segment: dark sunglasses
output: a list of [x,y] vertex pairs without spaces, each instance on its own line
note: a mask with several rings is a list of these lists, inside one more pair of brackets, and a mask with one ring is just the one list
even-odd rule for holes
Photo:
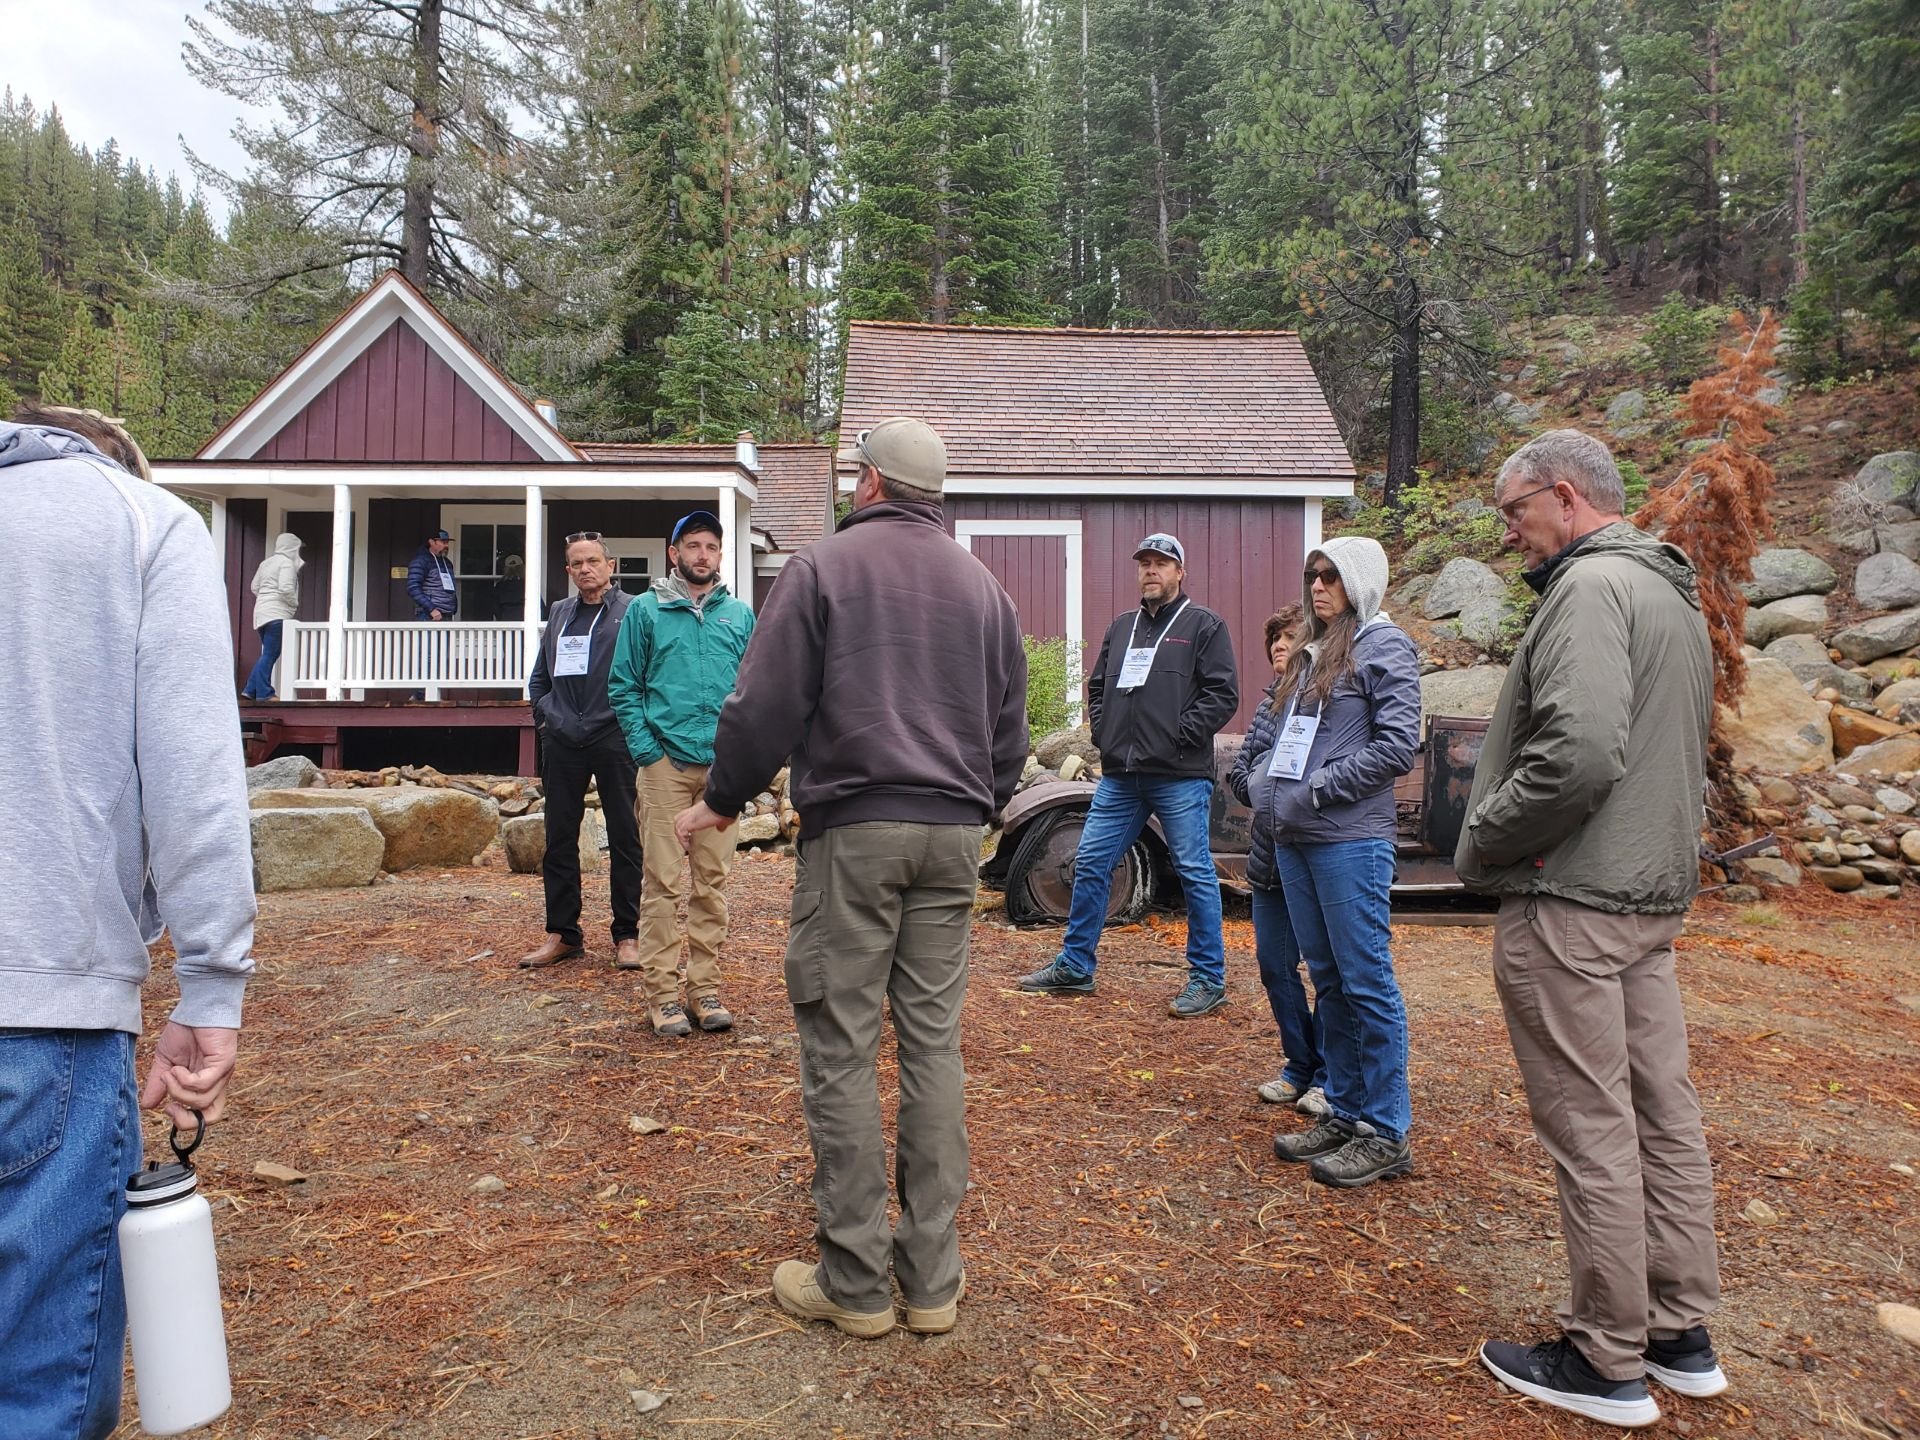
[[565,537],[565,543],[569,545],[582,541],[597,542],[603,539],[602,532],[591,530],[584,530],[570,534]]
[[1318,567],[1308,566],[1304,572],[1304,582],[1309,589],[1317,582],[1330,588],[1340,580],[1339,570],[1332,567]]

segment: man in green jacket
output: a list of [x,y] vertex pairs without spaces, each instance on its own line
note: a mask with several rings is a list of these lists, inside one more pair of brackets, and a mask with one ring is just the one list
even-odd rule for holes
[[1727,1388],[1704,1323],[1718,1302],[1712,1178],[1698,1098],[1688,1076],[1687,1037],[1672,948],[1697,887],[1713,660],[1691,564],[1683,552],[1625,523],[1623,482],[1605,445],[1581,432],[1560,429],[1535,438],[1506,461],[1496,485],[1495,503],[1541,602],[1510,668],[1481,753],[1455,863],[1466,884],[1502,897],[1494,940],[1494,973],[1539,1141],[1554,1162],[1572,1285],[1558,1338],[1533,1346],[1487,1341],[1481,1359],[1504,1385],[1538,1400],[1612,1425],[1640,1427],[1659,1419],[1647,1377],[1684,1396],[1709,1397]]
[[[718,581],[724,533],[716,515],[698,510],[675,524],[668,549],[669,571],[632,605],[622,623],[609,683],[609,697],[639,771],[637,814],[644,849],[638,966],[643,972],[655,1034],[679,1038],[692,1033],[687,1008],[681,1000],[677,906],[684,894],[682,852],[673,830],[676,815],[704,795],[720,708],[731,691],[755,621],[753,611]],[[702,834],[688,853],[692,889],[688,899],[686,989],[693,1018],[705,1031],[726,1031],[733,1022],[720,997],[719,953],[727,933],[727,910],[724,891],[736,844],[734,825]]]

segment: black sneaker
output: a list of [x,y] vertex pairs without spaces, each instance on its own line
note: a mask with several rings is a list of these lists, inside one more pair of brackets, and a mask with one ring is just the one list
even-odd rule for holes
[[1348,1144],[1332,1154],[1313,1159],[1310,1167],[1311,1178],[1320,1183],[1339,1188],[1358,1188],[1377,1181],[1405,1176],[1411,1172],[1411,1148],[1408,1140],[1392,1141],[1375,1134],[1354,1136]]
[[1649,1376],[1677,1394],[1695,1398],[1708,1398],[1724,1393],[1729,1383],[1719,1364],[1705,1326],[1695,1326],[1672,1339],[1664,1340],[1651,1337],[1643,1356]]
[[1041,969],[1021,977],[1016,983],[1019,990],[1037,993],[1092,993],[1095,987],[1092,974],[1080,974],[1068,968],[1063,958],[1057,957]]
[[1273,1146],[1274,1154],[1283,1161],[1305,1162],[1336,1153],[1355,1138],[1355,1132],[1345,1124],[1329,1117],[1302,1132],[1284,1132],[1275,1136]]
[[1656,1423],[1661,1415],[1643,1380],[1611,1381],[1598,1375],[1570,1339],[1564,1336],[1529,1347],[1490,1340],[1481,1346],[1481,1361],[1500,1383],[1522,1395],[1605,1424],[1635,1429]]

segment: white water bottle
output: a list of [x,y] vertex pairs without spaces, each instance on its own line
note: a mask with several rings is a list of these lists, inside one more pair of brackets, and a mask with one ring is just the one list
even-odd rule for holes
[[155,1436],[175,1435],[212,1422],[231,1407],[231,1388],[210,1207],[197,1190],[197,1177],[188,1157],[204,1135],[204,1120],[184,1150],[175,1131],[170,1141],[178,1161],[171,1163],[149,1162],[145,1170],[128,1178],[125,1211],[118,1228],[140,1426]]

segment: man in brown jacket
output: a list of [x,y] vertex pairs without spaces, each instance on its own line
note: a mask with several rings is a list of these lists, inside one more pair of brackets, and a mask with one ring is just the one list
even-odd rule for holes
[[[819,1265],[790,1260],[776,1267],[772,1288],[783,1309],[869,1339],[894,1328],[889,1251],[911,1331],[936,1334],[953,1328],[964,1283],[955,1217],[967,1183],[968,1157],[959,1038],[982,829],[1010,800],[1027,755],[1026,666],[1015,608],[989,572],[946,533],[941,506],[947,457],[939,436],[921,421],[896,417],[860,433],[842,457],[860,466],[852,512],[830,536],[792,557],[772,592],[720,717],[704,798],[675,822],[683,844],[698,829],[727,823],[791,755],[791,796],[802,821],[784,972],[801,1044],[801,1088],[813,1148]],[[877,1073],[883,1002],[889,1003],[900,1057],[897,1168],[900,1220],[891,1234]]]
[[1625,523],[1623,482],[1604,444],[1577,431],[1559,430],[1535,438],[1506,461],[1496,486],[1495,503],[1541,602],[1507,674],[1479,762],[1455,863],[1466,884],[1501,896],[1494,946],[1495,977],[1539,1140],[1554,1162],[1572,1285],[1558,1338],[1531,1347],[1489,1340],[1481,1359],[1504,1385],[1537,1400],[1617,1426],[1643,1427],[1659,1419],[1646,1377],[1681,1395],[1708,1397],[1727,1388],[1704,1323],[1718,1301],[1711,1170],[1698,1098],[1688,1076],[1687,1038],[1672,949],[1697,886],[1706,746],[1712,702],[1712,655],[1691,565],[1684,553]]

